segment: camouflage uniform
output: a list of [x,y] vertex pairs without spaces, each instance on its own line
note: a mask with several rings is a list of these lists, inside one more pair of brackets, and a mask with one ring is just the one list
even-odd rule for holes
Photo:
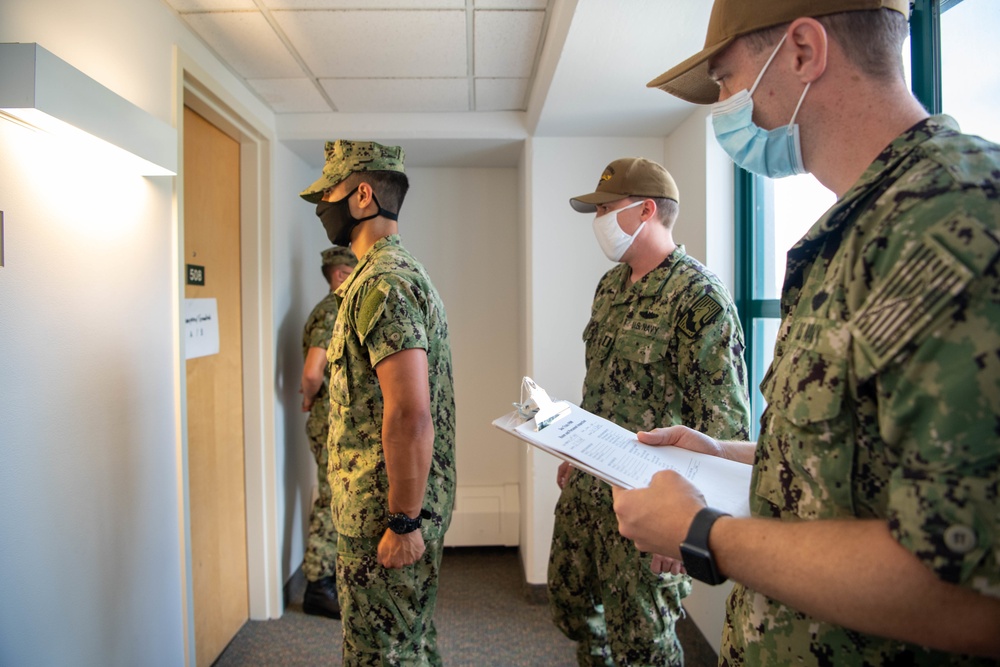
[[[306,422],[306,432],[317,467],[318,495],[311,510],[309,533],[303,567],[307,580],[314,581],[334,576],[337,551],[337,533],[333,525],[331,510],[332,497],[327,475],[328,462],[327,443],[329,428],[329,394],[328,390],[329,368],[327,368],[324,381],[315,397]],[[335,294],[331,292],[313,308],[304,328],[303,341],[304,358],[310,347],[327,349],[331,338],[339,304]]]
[[[895,539],[942,579],[996,597],[1000,588],[1000,516],[997,506],[1000,459],[1000,283],[997,258],[1000,251],[1000,147],[959,133],[953,120],[938,116],[919,123],[890,144],[849,191],[813,227],[789,253],[782,303],[782,321],[772,365],[761,386],[769,405],[763,417],[752,482],[751,505],[754,515],[794,520],[862,518],[885,520]],[[728,620],[720,659],[724,665],[810,664],[817,665],[954,665],[997,664],[992,660],[961,657],[857,632],[817,620],[738,584],[728,600]]]
[[[742,355],[744,347],[743,333],[728,291],[716,277],[679,247],[660,266],[629,287],[630,266],[622,263],[607,272],[598,285],[585,335],[587,370],[582,407],[631,430],[645,430],[669,424],[684,424],[724,439],[747,439],[750,418],[746,375]],[[548,575],[550,605],[556,625],[577,643],[580,665],[683,665],[683,653],[675,633],[675,623],[682,613],[681,600],[692,591],[688,575],[654,574],[650,569],[652,554],[643,554],[619,534],[609,485],[575,469],[558,500]]]
[[[450,523],[455,497],[456,477],[454,453],[455,412],[449,337],[444,307],[423,266],[402,247],[396,234],[378,240],[337,291],[342,303],[328,353],[331,364],[330,471],[334,521],[340,536],[337,567],[338,590],[344,618],[344,665],[440,665],[432,616],[436,599],[437,579],[444,535]],[[433,454],[423,507],[431,516],[423,521],[422,534],[428,550],[419,563],[396,571],[376,564],[376,548],[387,527],[389,485],[382,445],[383,399],[374,367],[385,357],[413,347],[427,350],[434,439]]]

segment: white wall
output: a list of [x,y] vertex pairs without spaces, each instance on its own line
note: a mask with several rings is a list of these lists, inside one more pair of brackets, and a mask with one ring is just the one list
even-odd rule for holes
[[328,285],[322,276],[320,252],[331,245],[315,213],[315,206],[301,199],[297,194],[317,178],[315,170],[279,143],[275,146],[275,159],[273,197],[275,201],[271,240],[273,256],[272,288],[275,336],[275,389],[276,477],[278,484],[277,512],[282,581],[287,581],[302,563],[316,478],[316,467],[305,433],[306,414],[301,412],[301,395],[299,391],[302,367],[302,337],[305,321],[312,309],[327,293]]
[[89,168],[82,158],[68,159],[49,137],[0,121],[0,207],[5,213],[5,266],[0,269],[0,444],[4,463],[0,468],[0,601],[0,664],[81,665],[178,664],[183,658],[177,471],[173,403],[173,323],[170,307],[171,179],[113,175]]
[[[5,214],[5,264],[0,273],[0,494],[0,663],[6,665],[180,665],[186,659],[182,566],[181,493],[176,404],[176,237],[172,179],[117,175],[18,126],[0,120],[0,208]],[[178,45],[237,99],[273,125],[273,117],[180,24],[159,0],[46,0],[5,0],[0,6],[0,42],[35,42],[158,118],[172,124],[174,113],[174,45]]]
[[457,413],[456,454],[459,487],[493,486],[518,483],[518,444],[491,425],[492,420],[510,410],[511,401],[517,400],[522,366],[518,349],[520,322],[518,298],[518,249],[517,172],[512,168],[476,168],[456,169],[409,168],[410,190],[400,214],[400,234],[405,247],[425,265],[446,306],[451,336]]
[[674,232],[676,241],[684,244],[688,254],[702,262],[722,279],[732,293],[734,285],[734,271],[733,165],[714,137],[709,107],[697,107],[679,127],[666,138],[664,164],[677,182],[681,198],[680,215]]

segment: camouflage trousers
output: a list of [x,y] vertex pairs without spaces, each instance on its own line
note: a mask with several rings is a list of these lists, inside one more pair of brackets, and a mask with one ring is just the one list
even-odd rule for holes
[[303,571],[308,581],[315,581],[335,575],[338,536],[332,519],[332,494],[328,479],[328,452],[327,437],[329,429],[329,402],[318,397],[306,421],[306,430],[312,452],[317,465],[318,496],[314,503],[311,511],[309,531],[303,565]]
[[578,643],[577,655],[580,666],[648,665],[683,666],[683,651],[675,632],[676,621],[684,614],[680,601],[692,591],[688,575],[654,574],[650,569],[652,555],[639,552],[633,542],[619,535],[610,486],[579,470],[574,470],[557,503],[548,572],[549,606],[555,623],[566,636]]
[[437,633],[433,620],[438,588],[438,579],[443,549],[443,539],[427,541],[425,554],[413,565],[399,569],[388,569],[378,564],[376,558],[378,544],[381,538],[353,538],[340,535],[338,544],[337,583],[343,622],[343,666],[348,667],[440,667],[442,663],[437,647]]

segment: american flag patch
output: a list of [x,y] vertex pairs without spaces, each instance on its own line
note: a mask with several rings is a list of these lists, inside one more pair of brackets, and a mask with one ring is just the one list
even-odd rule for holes
[[922,243],[905,259],[901,261],[881,286],[876,289],[850,323],[852,333],[857,343],[861,345],[873,366],[879,370],[908,343],[928,328],[945,309],[955,304],[954,298],[960,294],[974,277],[973,272],[958,260],[934,238],[926,237]]

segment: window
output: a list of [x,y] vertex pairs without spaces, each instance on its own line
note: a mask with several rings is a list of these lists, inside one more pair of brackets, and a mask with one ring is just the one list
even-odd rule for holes
[[[750,379],[753,422],[753,439],[757,437],[764,401],[758,387],[770,363],[780,320],[779,301],[784,275],[786,253],[836,199],[810,175],[774,180],[756,176],[736,167],[736,299],[747,341],[746,360]],[[1000,3],[995,0],[913,0],[910,29],[911,36],[903,51],[910,54],[909,62],[904,62],[907,78],[915,94],[932,113],[946,113],[958,119],[964,132],[1000,140],[1000,72],[984,54],[997,53],[993,42],[1000,31]]]

